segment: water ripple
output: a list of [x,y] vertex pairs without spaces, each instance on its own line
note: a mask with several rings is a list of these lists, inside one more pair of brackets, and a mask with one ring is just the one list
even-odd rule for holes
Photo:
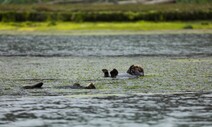
[[0,35],[0,56],[194,56],[198,55],[205,56],[212,56],[212,34],[168,34],[164,35],[162,34],[160,35],[116,35],[110,36],[104,35],[100,36],[53,36],[49,35],[44,36],[40,35]]
[[162,126],[203,126],[208,127],[212,125],[212,93],[208,92],[209,93],[189,93],[167,94],[152,94],[113,96],[97,97],[89,98],[85,97],[85,98],[60,97],[13,97],[4,97],[0,99],[0,126],[43,126],[113,126]]

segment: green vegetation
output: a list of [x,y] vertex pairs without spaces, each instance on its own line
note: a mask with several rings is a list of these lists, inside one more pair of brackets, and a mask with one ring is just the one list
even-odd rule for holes
[[50,0],[0,0],[0,3],[3,4],[26,4],[37,3],[41,1],[44,2],[52,1]]
[[176,0],[177,3],[211,3],[212,1],[210,0]]
[[150,5],[143,5],[139,4],[119,5],[91,4],[87,5],[83,4],[67,5],[50,5],[45,4],[15,5],[5,4],[0,6],[0,30],[7,30],[30,31],[40,31],[63,30],[169,30],[192,29],[212,29],[212,4],[172,4]]
[[212,4],[166,4],[164,5],[50,5],[52,6],[46,5],[0,5],[0,21],[5,22],[23,22],[27,21],[38,22],[50,21],[54,22],[57,21],[70,22],[68,21],[75,22],[100,22],[98,21],[105,22],[128,22],[144,20],[147,21],[180,21],[203,20],[212,20]]
[[208,29],[212,29],[212,23],[209,21],[188,22],[152,22],[141,21],[137,22],[121,22],[123,23],[117,22],[93,22],[95,23],[87,22],[82,23],[66,22],[34,22],[10,23],[0,23],[0,30],[7,30],[26,31],[55,31],[59,30],[60,31],[79,30],[131,30],[135,31],[142,30],[146,31],[147,30],[173,30],[192,29],[196,29],[201,30]]
[[[56,3],[74,3],[74,1],[76,2],[76,0],[74,0],[70,1],[72,0],[0,0],[0,4],[26,4],[43,3],[52,2],[56,1]],[[176,0],[177,3],[208,3],[212,2],[211,0]],[[117,3],[119,1],[127,1],[125,0],[100,0],[102,1],[98,0],[88,0],[84,1],[81,1],[81,3],[89,2],[92,3],[107,2],[113,3]],[[80,3],[80,1],[77,2]]]
[[[90,94],[94,95],[111,94],[142,93],[155,93],[193,91],[211,91],[212,87],[210,78],[212,75],[212,71],[211,67],[212,61],[212,57],[196,58],[183,58],[175,59],[167,57],[104,57],[104,60],[100,57],[74,57],[70,56],[70,57],[21,57],[0,57],[1,64],[0,69],[1,74],[0,77],[1,90],[0,95],[38,95],[43,96],[52,95],[77,95],[81,94],[83,95]],[[124,80],[124,79],[117,80],[105,79],[103,76],[101,71],[102,67],[112,68],[117,67],[121,72],[125,72],[129,65],[136,63],[134,62],[142,64],[146,71],[144,77],[133,79]],[[74,84],[76,81],[83,85],[87,85],[89,82],[93,82],[97,88],[97,90],[83,90],[57,89],[58,86],[65,86]],[[34,84],[41,81],[44,82],[44,89],[40,90],[34,90],[25,92],[19,88],[25,85]],[[12,65],[14,66],[7,66]],[[22,79],[24,80],[17,80]]]

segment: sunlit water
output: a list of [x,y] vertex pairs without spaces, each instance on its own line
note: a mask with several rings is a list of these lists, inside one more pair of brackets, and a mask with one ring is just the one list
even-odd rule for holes
[[[0,35],[0,127],[32,127],[87,126],[136,127],[147,127],[151,126],[160,127],[203,127],[212,127],[212,56],[212,34],[171,34],[159,35],[141,35],[85,36],[78,36],[24,35]],[[101,69],[106,68],[110,69],[116,68],[121,72],[125,72],[131,64],[142,64],[145,71],[145,77],[134,79],[117,79],[104,78]],[[81,90],[59,89],[60,86],[64,86],[71,85],[76,82],[85,85],[92,81],[96,86],[98,90]],[[21,88],[22,86],[36,83],[41,81],[44,82],[43,89],[33,90],[25,90]]]

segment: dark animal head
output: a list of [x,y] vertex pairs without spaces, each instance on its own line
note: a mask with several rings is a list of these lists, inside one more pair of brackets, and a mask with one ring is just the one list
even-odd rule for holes
[[131,65],[127,72],[128,73],[132,75],[140,76],[144,76],[144,71],[142,67],[138,65]]
[[116,77],[118,74],[118,70],[117,69],[113,69],[110,73],[110,74],[112,78],[116,78]]

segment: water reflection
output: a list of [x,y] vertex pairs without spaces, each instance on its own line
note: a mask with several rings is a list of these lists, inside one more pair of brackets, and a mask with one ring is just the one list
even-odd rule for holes
[[148,56],[188,56],[201,55],[212,56],[212,34],[168,34],[164,35],[160,35],[120,35],[106,36],[108,35],[100,36],[55,36],[47,35],[49,36],[21,35],[0,35],[0,56],[133,56],[137,55]]
[[96,97],[88,98],[77,98],[61,96],[55,97],[30,97],[32,98],[24,97],[2,97],[0,100],[0,126],[70,126],[131,126],[162,126],[160,127],[169,126],[179,127],[184,126],[212,126],[212,93],[179,93],[177,94],[156,94],[150,95],[146,94],[115,96]]

